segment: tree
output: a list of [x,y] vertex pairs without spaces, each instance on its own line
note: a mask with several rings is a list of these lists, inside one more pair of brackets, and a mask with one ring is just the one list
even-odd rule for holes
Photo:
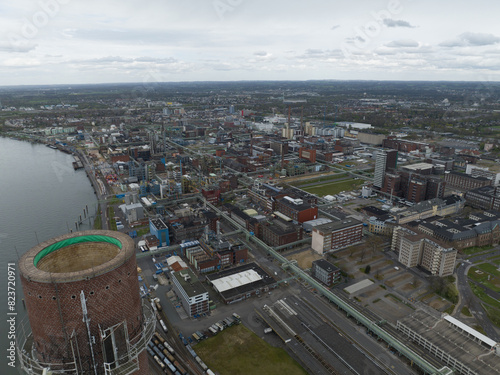
[[371,269],[371,266],[369,265],[367,265],[365,269],[365,274],[369,274]]

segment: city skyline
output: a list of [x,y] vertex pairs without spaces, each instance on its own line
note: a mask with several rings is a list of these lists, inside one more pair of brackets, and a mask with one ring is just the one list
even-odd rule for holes
[[318,79],[367,80],[500,81],[500,32],[494,20],[500,5],[482,0],[476,3],[443,1],[438,4],[427,1],[414,2],[410,0],[360,1],[354,5],[342,2],[334,3],[318,0],[307,2],[228,0],[140,3],[136,1],[79,2],[67,0],[22,1],[0,4],[0,81],[2,85],[73,84],[123,82],[233,81],[238,80],[314,80]]

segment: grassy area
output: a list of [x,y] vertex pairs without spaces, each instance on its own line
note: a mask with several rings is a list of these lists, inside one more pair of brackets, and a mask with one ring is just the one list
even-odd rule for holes
[[500,283],[500,272],[497,271],[496,267],[489,264],[482,264],[475,267],[471,267],[468,274],[469,278],[484,285],[494,291],[500,292],[500,288],[496,285]]
[[453,305],[449,306],[446,310],[445,308],[444,313],[450,314],[450,316],[453,312],[456,306],[457,305]]
[[466,255],[475,255],[479,253],[485,252],[490,250],[494,247],[490,245],[486,245],[488,246],[478,247],[473,247],[461,250],[462,253]]
[[498,271],[498,267],[495,266],[489,263],[482,263],[484,264],[479,264],[477,267],[482,270],[491,274],[495,276],[500,276],[500,272]]
[[150,230],[149,226],[146,227],[136,228],[138,238],[139,237],[140,237],[144,235],[149,233],[150,231]]
[[109,200],[108,199],[108,204],[111,205],[120,204],[124,203],[124,199],[116,198],[117,197],[113,198]]
[[466,306],[464,306],[461,311],[462,314],[466,316],[471,317],[472,315],[468,307]]
[[196,345],[195,349],[197,353],[208,366],[211,370],[216,371],[222,375],[252,375],[273,374],[304,375],[308,373],[282,349],[273,347],[242,325],[235,325],[225,330],[217,335],[202,342]]
[[480,326],[479,325],[475,325],[473,328],[477,331],[485,335],[487,335],[485,330]]
[[360,179],[349,179],[351,180],[346,180],[339,182],[334,182],[317,186],[311,187],[306,187],[302,189],[312,194],[315,194],[319,196],[330,195],[334,195],[339,193],[342,191],[350,191],[357,188],[365,182]]
[[93,229],[100,230],[98,229],[102,229],[102,218],[100,214],[99,214],[97,215],[96,216],[93,225]]
[[290,185],[298,187],[304,186],[313,183],[324,182],[329,182],[327,181],[334,182],[338,179],[347,177],[348,175],[345,173],[341,173],[333,175],[332,175],[314,178],[310,179],[306,179],[291,183]]
[[490,261],[498,266],[500,266],[500,257],[496,256],[494,257],[488,258],[489,261],[490,259]]
[[469,283],[472,290],[475,295],[484,302],[494,307],[495,308],[500,309],[500,302],[493,298],[487,295],[482,288],[473,283]]
[[109,220],[109,229],[112,230],[117,230],[116,220],[114,218],[114,208],[110,206],[107,208]]
[[488,317],[492,323],[498,327],[500,327],[500,309],[493,308],[484,304],[483,303],[483,308],[486,310]]

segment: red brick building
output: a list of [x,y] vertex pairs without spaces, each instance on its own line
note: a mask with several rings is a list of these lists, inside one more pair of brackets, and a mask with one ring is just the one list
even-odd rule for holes
[[258,228],[259,228],[258,237],[268,245],[274,247],[280,246],[295,242],[301,240],[303,237],[303,231],[302,226],[295,225],[289,222],[287,222],[281,219],[273,219],[270,223],[266,222],[259,225]]
[[299,157],[303,159],[305,159],[313,163],[316,162],[316,150],[314,149],[308,149],[304,147],[300,147],[302,148],[299,148]]
[[291,219],[300,223],[307,221],[316,219],[318,216],[318,207],[310,205],[311,204],[304,203],[302,199],[294,199],[288,196],[286,196],[276,202],[276,210]]

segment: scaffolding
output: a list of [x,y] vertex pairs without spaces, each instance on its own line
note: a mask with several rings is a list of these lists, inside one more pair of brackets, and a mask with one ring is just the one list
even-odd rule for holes
[[[64,362],[44,362],[39,360],[39,356],[34,345],[33,335],[31,329],[28,316],[21,321],[17,331],[16,342],[16,347],[22,373],[30,375],[43,375],[49,370],[52,374],[69,375],[83,375],[82,371],[78,369],[78,364],[82,360],[79,356],[76,341],[76,337],[72,334],[71,346],[71,350],[73,358]],[[151,307],[143,300],[142,302],[143,316],[143,326],[141,331],[135,336],[129,339],[126,333],[126,340],[127,348],[122,355],[110,362],[104,362],[104,375],[129,375],[135,372],[139,369],[139,365],[138,356],[145,350],[155,331],[156,325],[156,321],[154,313]],[[103,332],[107,333],[106,337],[123,322],[107,330],[103,330],[99,327],[102,336]]]

